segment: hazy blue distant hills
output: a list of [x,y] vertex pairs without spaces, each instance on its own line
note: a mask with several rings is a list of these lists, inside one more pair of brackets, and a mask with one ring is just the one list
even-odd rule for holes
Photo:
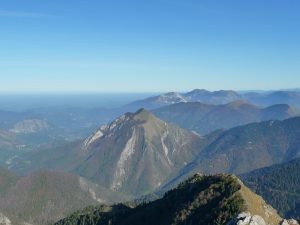
[[181,102],[186,102],[186,100],[182,94],[175,92],[170,92],[168,93],[167,93],[155,96],[140,100],[135,101],[129,104],[124,106],[129,111],[133,111],[140,108],[151,109],[158,108],[164,106],[173,104]]
[[254,171],[240,176],[247,186],[263,197],[267,202],[277,209],[280,214],[285,217],[291,218],[291,217],[300,219],[300,178],[299,174],[300,170],[300,158],[299,158],[286,163],[273,165],[273,166],[260,169]]
[[5,130],[0,130],[0,149],[6,149],[10,150],[15,148],[18,143],[17,139],[15,134]]
[[[38,107],[40,104],[34,107],[37,97],[32,96],[30,99],[27,95],[26,99],[32,106],[25,111],[0,111],[0,129],[5,130],[11,129],[19,123],[28,120],[42,120],[47,122],[55,130],[55,134],[63,139],[70,141],[83,138],[88,135],[100,125],[108,123],[126,112],[135,111],[141,108],[154,109],[179,103],[184,103],[197,102],[208,105],[224,105],[236,101],[247,101],[251,104],[262,106],[268,106],[276,104],[289,104],[292,108],[299,105],[299,92],[295,91],[285,91],[245,93],[241,93],[233,91],[209,91],[201,89],[196,89],[186,93],[180,93],[172,92],[151,97],[132,102],[128,104],[121,106],[125,100],[123,100],[117,105],[113,107],[109,102],[109,95],[103,99],[100,95],[99,105],[96,104],[97,101],[95,96],[90,97],[94,100],[89,107],[88,102],[88,96],[66,96],[66,101],[63,106],[62,97],[54,96],[44,97],[50,101],[49,106],[45,103],[42,107]],[[221,122],[219,121],[211,121],[213,124],[207,124],[203,131],[206,133],[214,129]],[[128,101],[151,95],[136,95],[135,98],[131,97],[126,98]],[[187,125],[181,122],[180,125],[186,128],[190,128],[191,124]],[[38,99],[38,102],[42,102],[43,96]],[[78,101],[78,106],[74,103],[77,97]],[[194,123],[191,119],[188,123]],[[201,126],[197,130],[202,131]],[[85,100],[87,103],[80,104]],[[239,125],[244,123],[235,123]],[[200,113],[198,109],[196,113]],[[201,113],[199,116],[202,117]]]
[[300,107],[300,91],[294,90],[296,91],[276,91],[269,93],[254,93],[256,92],[248,93],[244,93],[243,97],[250,102],[257,105],[267,106],[277,104],[288,104],[292,106]]
[[242,99],[242,96],[237,93],[233,91],[216,91],[212,92],[205,90],[196,89],[192,91],[185,93],[170,92],[141,100],[136,101],[124,106],[126,108],[130,111],[135,110],[139,108],[153,109],[177,103],[188,102],[199,102],[207,104],[225,104],[233,101]]
[[66,139],[72,141],[86,137],[88,135],[100,126],[101,124],[105,124],[117,117],[123,112],[118,109],[94,108],[70,107],[61,107],[57,108],[45,108],[35,109],[34,111],[42,117],[46,119],[49,123],[53,124],[56,128],[57,133]]
[[238,93],[234,91],[230,90],[209,91],[203,89],[196,89],[191,91],[184,94],[183,95],[188,102],[201,102],[206,104],[210,104],[217,105],[224,104],[242,99],[242,96]]
[[0,129],[0,164],[9,167],[11,166],[13,160],[29,152],[34,151],[41,148],[58,145],[66,142],[65,137],[60,133],[58,128],[47,122],[46,120],[38,118],[30,118],[26,119],[22,118],[21,120],[17,120],[8,127]]
[[197,102],[190,102],[174,104],[153,110],[154,114],[163,120],[173,123],[187,129],[191,129],[201,134],[206,134],[218,129],[226,129],[245,124],[255,122],[260,122],[266,120],[276,119],[281,120],[300,114],[300,112],[285,104],[275,105],[265,108],[260,108],[242,100],[238,100],[224,105],[210,105]]
[[[195,225],[209,225],[242,224],[242,219],[245,222],[255,215],[254,221],[260,221],[253,224],[267,224],[278,225],[282,220],[274,210],[265,203],[263,199],[252,192],[235,177],[227,175],[203,176],[197,174],[187,180],[174,189],[166,193],[163,198],[151,202],[138,205],[124,204],[109,206],[102,205],[97,207],[89,207],[83,210],[76,212],[70,216],[54,224],[57,225],[72,225],[76,224],[81,225],[140,225],[140,224],[147,225],[182,225],[186,224]],[[235,219],[240,214],[244,218]]]
[[51,132],[55,136],[70,141],[83,138],[102,124],[107,123],[123,113],[124,112],[120,109],[92,108],[72,107],[51,107],[47,108],[36,108],[29,111],[20,112],[6,111],[0,110],[0,129],[19,134],[36,134],[45,131]]
[[154,109],[178,103],[193,102],[200,102],[204,104],[214,105],[218,105],[225,104],[235,101],[242,100],[247,101],[252,104],[265,107],[277,104],[287,104],[291,106],[300,107],[300,92],[296,90],[279,91],[265,92],[238,92],[230,90],[209,91],[202,89],[196,89],[189,92],[183,93],[175,92],[171,92],[135,101],[124,106],[123,108],[128,111],[133,111],[139,109],[139,108]]
[[[26,154],[29,150],[30,152],[42,144],[48,143],[54,141],[54,137],[50,142],[50,137],[43,132],[39,133],[30,132],[26,133],[25,130],[25,127],[21,125],[17,127],[20,128],[17,133],[17,130],[0,130],[0,165],[9,167],[12,160],[20,155]],[[38,128],[38,126],[31,127],[31,131]]]
[[17,160],[32,151],[34,152],[43,149],[47,150],[63,144],[84,138],[96,129],[102,124],[112,120],[115,117],[119,114],[113,111],[105,109],[75,108],[63,107],[53,108],[40,108],[29,111],[22,112],[0,111],[0,164],[10,168],[15,163],[12,161]]
[[8,129],[12,127],[18,122],[26,119],[35,118],[37,117],[37,114],[30,111],[21,112],[17,112],[11,111],[0,110],[0,128],[3,129]]
[[8,137],[14,140],[11,144],[12,150],[22,148],[33,148],[34,145],[47,144],[51,143],[57,139],[64,139],[64,136],[60,128],[54,124],[48,121],[48,119],[42,115],[36,112],[30,111],[20,112],[4,111],[0,111],[0,131],[1,129],[0,146],[2,141],[3,144],[4,138],[8,141]]

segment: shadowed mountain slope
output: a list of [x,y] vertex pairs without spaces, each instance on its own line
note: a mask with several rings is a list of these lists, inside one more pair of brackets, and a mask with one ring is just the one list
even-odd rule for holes
[[152,191],[158,187],[192,159],[197,153],[200,145],[207,141],[196,134],[169,124],[157,118],[146,110],[142,109],[134,113],[127,113],[117,119],[107,126],[103,126],[92,135],[84,141],[80,155],[84,159],[74,171],[79,174],[92,180],[110,189],[124,191],[137,196]]
[[209,144],[200,151],[196,158],[188,164],[172,179],[166,184],[163,186],[171,187],[191,174],[195,172],[200,171],[206,174],[212,174],[222,172],[238,174],[249,172],[256,169],[272,165],[278,163],[286,162],[295,158],[300,157],[300,117],[296,117],[282,121],[269,121],[258,123],[254,123],[230,129],[224,132],[219,132],[213,142]]
[[100,186],[92,183],[81,177],[67,173],[43,171],[34,173],[30,175],[22,177],[17,177],[16,175],[9,171],[2,169],[0,172],[0,211],[9,218],[13,225],[18,225],[24,222],[35,225],[45,225],[58,220],[66,216],[72,212],[87,206],[106,203],[112,203],[122,199],[128,200],[119,193],[115,193]]
[[286,163],[273,165],[273,166],[260,169],[254,171],[240,176],[243,181],[253,190],[260,195],[264,197],[265,200],[278,210],[281,215],[287,217],[292,217],[300,219],[300,178],[299,174],[300,168],[300,160],[299,158]]

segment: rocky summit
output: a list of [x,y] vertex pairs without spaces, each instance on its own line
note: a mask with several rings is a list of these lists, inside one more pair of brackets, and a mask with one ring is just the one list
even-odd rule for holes
[[[227,225],[268,225],[262,217],[258,215],[251,215],[251,213],[247,212],[242,212],[235,218],[230,221]],[[296,220],[292,219],[288,220],[285,219],[280,222],[280,225],[299,225],[299,224]]]
[[157,118],[146,110],[142,109],[134,113],[127,113],[117,119],[108,125],[100,127],[97,131],[83,142],[81,155],[82,161],[79,166],[75,169],[75,172],[98,183],[111,189],[129,193],[137,196],[154,190],[166,181],[166,179],[176,173],[196,155],[197,147],[205,139],[196,134],[165,122]]

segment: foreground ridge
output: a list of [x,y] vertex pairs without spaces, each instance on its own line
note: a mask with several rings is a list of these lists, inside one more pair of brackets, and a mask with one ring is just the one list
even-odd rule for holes
[[179,187],[167,192],[163,198],[150,202],[146,202],[137,205],[133,203],[121,204],[110,206],[103,205],[95,207],[89,207],[81,211],[76,212],[69,217],[54,224],[57,225],[69,225],[73,224],[82,225],[128,225],[148,225],[152,224],[163,225],[192,224],[198,225],[245,224],[255,224],[253,223],[240,223],[236,218],[242,218],[238,215],[257,215],[252,218],[258,218],[262,221],[261,225],[265,224],[274,225],[282,224],[283,220],[271,206],[267,205],[263,199],[249,190],[239,179],[231,175],[222,174],[211,176],[205,176],[200,174],[196,174],[177,186]]

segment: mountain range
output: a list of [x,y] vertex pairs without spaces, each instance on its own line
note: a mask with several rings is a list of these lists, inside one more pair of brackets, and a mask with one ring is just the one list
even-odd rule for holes
[[211,92],[203,89],[196,89],[186,93],[171,92],[155,96],[141,100],[136,101],[129,104],[123,107],[129,110],[135,110],[139,108],[153,109],[177,103],[190,102],[200,102],[206,104],[225,104],[234,101],[242,99],[242,96],[236,92],[232,91],[227,91],[223,90]]
[[296,117],[282,121],[268,121],[257,123],[253,123],[238,127],[233,128],[223,132],[221,131],[214,133],[214,140],[207,145],[201,148],[196,158],[182,168],[177,175],[162,187],[168,189],[175,186],[180,181],[194,173],[199,171],[208,174],[213,174],[223,172],[237,174],[247,173],[253,170],[289,161],[296,158],[300,157],[300,117]]
[[174,92],[170,92],[155,96],[132,102],[122,107],[128,111],[132,111],[136,110],[140,108],[145,108],[149,110],[156,109],[161,107],[178,103],[193,102],[200,102],[204,104],[218,105],[225,104],[236,101],[241,100],[246,101],[252,104],[257,105],[261,107],[265,107],[277,104],[287,104],[293,107],[300,107],[300,91],[284,91],[262,92],[245,92],[243,93],[230,90],[209,91],[202,89],[196,89],[189,92],[184,93]]
[[220,130],[203,136],[167,123],[157,118],[147,110],[142,109],[134,113],[127,113],[107,125],[102,126],[86,139],[53,149],[34,153],[20,160],[24,162],[30,161],[34,163],[23,164],[19,161],[17,165],[19,171],[29,171],[41,169],[57,169],[75,173],[111,190],[116,190],[135,196],[145,195],[166,186],[174,186],[180,181],[193,173],[198,171],[208,174],[223,172],[238,174],[249,172],[252,170],[291,160],[300,156],[300,116],[281,121],[273,120],[257,123],[253,123],[237,127],[224,131]]
[[43,149],[36,151],[14,160],[14,163],[10,166],[14,170],[23,173],[28,173],[42,169],[49,169],[70,172],[77,174],[90,180],[106,188],[130,195],[134,196],[138,196],[150,193],[176,174],[180,169],[191,161],[198,153],[199,147],[205,146],[213,140],[215,136],[203,137],[195,133],[167,123],[156,117],[147,110],[141,109],[134,113],[127,113],[118,118],[107,125],[100,126],[95,132],[85,139],[53,148]]
[[245,99],[253,103],[253,104],[265,106],[277,104],[281,104],[283,103],[291,105],[296,107],[300,107],[300,94],[299,90],[295,90],[297,91],[276,91],[265,93],[248,92],[243,95],[244,99]]
[[170,122],[184,128],[196,131],[200,134],[207,134],[219,129],[226,129],[250,123],[271,120],[283,120],[300,114],[299,111],[285,104],[273,105],[265,108],[261,108],[241,100],[231,102],[224,105],[211,105],[198,102],[190,102],[174,104],[153,110],[152,112],[158,117],[165,121]]
[[[282,221],[281,217],[272,209],[275,220],[270,221],[269,206],[259,197],[246,188],[236,177],[224,174],[212,176],[197,175],[189,179],[194,173],[209,174],[229,173],[238,175],[248,186],[261,195],[274,207],[279,210],[281,216],[298,218],[299,208],[297,171],[299,171],[297,160],[291,161],[300,157],[300,119],[295,101],[297,94],[290,94],[282,100],[291,104],[280,104],[262,107],[271,103],[271,96],[280,98],[274,93],[245,94],[228,91],[209,92],[204,90],[196,90],[186,93],[169,93],[135,102],[118,109],[91,109],[74,115],[69,110],[61,112],[68,120],[61,122],[62,118],[56,118],[56,112],[50,115],[40,109],[34,118],[25,113],[9,114],[2,112],[8,122],[0,122],[0,164],[18,172],[18,176],[8,171],[0,171],[0,224],[47,224],[52,223],[85,206],[104,204],[99,206],[92,206],[61,221],[57,224],[135,224],[148,217],[155,218],[147,222],[154,224],[195,224],[195,220],[203,224],[239,224],[256,219],[258,224],[293,224],[293,221]],[[69,140],[73,124],[80,120],[75,136]],[[140,106],[145,107],[133,113],[125,113],[119,116],[122,111]],[[127,203],[114,205],[110,203],[123,201]],[[158,216],[161,210],[165,216]],[[97,126],[92,133],[87,132]],[[279,181],[281,176],[288,177]],[[134,201],[126,201],[135,198],[139,198]],[[248,199],[243,191],[249,194]],[[253,105],[254,100],[259,106]],[[62,127],[56,126],[62,122]]]

